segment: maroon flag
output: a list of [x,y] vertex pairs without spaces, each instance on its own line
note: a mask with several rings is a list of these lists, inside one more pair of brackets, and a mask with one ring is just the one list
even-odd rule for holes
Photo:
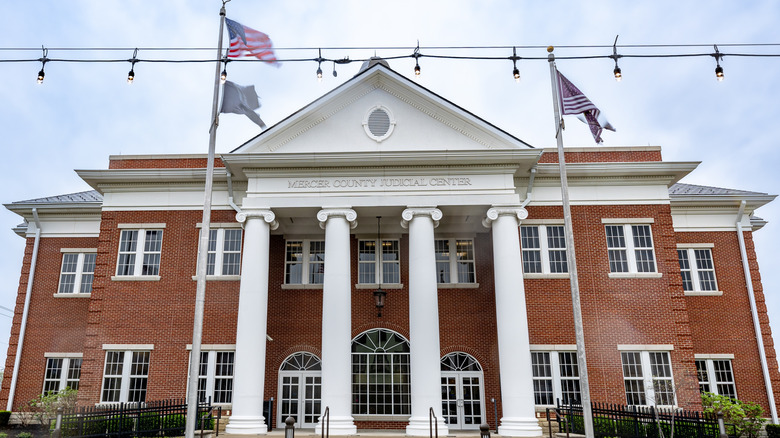
[[603,129],[607,129],[614,132],[615,130],[601,113],[599,109],[572,83],[556,69],[557,79],[559,105],[561,110],[562,115],[578,115],[582,121],[588,124],[594,138],[597,143],[602,143],[601,134]]
[[230,45],[228,57],[235,58],[245,56],[253,56],[261,60],[266,61],[273,65],[278,67],[279,65],[275,56],[270,38],[266,34],[245,26],[235,21],[226,18],[226,22],[229,33],[230,41]]

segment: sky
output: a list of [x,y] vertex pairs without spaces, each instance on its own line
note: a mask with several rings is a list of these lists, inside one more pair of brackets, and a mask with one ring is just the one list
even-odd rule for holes
[[[682,181],[687,183],[780,194],[780,106],[776,83],[780,57],[741,57],[729,53],[780,54],[780,46],[731,47],[726,44],[780,44],[780,1],[739,2],[711,0],[706,3],[671,1],[636,2],[593,0],[587,2],[494,0],[394,1],[233,0],[226,5],[228,17],[270,35],[281,59],[318,57],[317,47],[325,47],[321,56],[330,59],[409,55],[418,43],[422,48],[420,84],[535,147],[555,147],[549,68],[547,61],[519,60],[521,82],[514,82],[510,60],[448,60],[428,58],[424,55],[448,55],[510,57],[511,49],[436,50],[425,47],[539,46],[517,51],[520,57],[546,57],[545,46],[554,45],[557,56],[610,55],[616,35],[619,45],[705,45],[701,47],[617,48],[620,54],[712,53],[718,43],[726,80],[715,81],[715,57],[621,58],[622,82],[616,82],[611,74],[615,64],[611,59],[558,60],[558,68],[599,107],[618,131],[603,133],[604,146],[661,146],[666,161],[702,161],[698,168]],[[125,83],[130,63],[46,63],[44,84],[36,84],[37,62],[0,62],[0,147],[5,158],[0,163],[0,203],[89,190],[73,169],[105,169],[110,155],[206,153],[214,79],[214,63],[136,63],[134,85]],[[0,50],[0,60],[41,58],[43,45],[51,58],[129,60],[137,47],[139,59],[215,59],[215,51],[152,51],[144,48],[216,48],[219,25],[220,0],[113,1],[99,0],[0,1],[0,49],[27,48],[32,50]],[[269,127],[347,80],[359,71],[359,61],[337,66],[338,78],[332,75],[333,63],[323,63],[323,82],[316,81],[316,62],[284,62],[279,69],[259,63],[235,62],[228,64],[229,79],[243,85],[254,84],[263,103],[259,113]],[[773,246],[780,241],[780,203],[779,199],[755,212],[769,223],[754,235],[775,342],[780,340],[780,252]],[[14,308],[25,241],[10,231],[22,218],[0,208],[0,306]],[[217,153],[226,153],[258,134],[259,128],[242,115],[222,115],[217,138]],[[565,146],[593,146],[587,126],[572,118],[566,121]],[[4,363],[11,320],[0,307],[0,364]],[[393,69],[412,79],[414,59],[390,60]],[[57,48],[124,48],[118,51],[86,52],[56,50]],[[576,45],[605,46],[594,49],[564,48]],[[348,51],[346,47],[369,48]],[[281,50],[304,47],[309,50]]]

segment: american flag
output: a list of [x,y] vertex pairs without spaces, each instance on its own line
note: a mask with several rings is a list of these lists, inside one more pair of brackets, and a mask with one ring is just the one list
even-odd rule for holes
[[615,131],[600,111],[580,90],[556,69],[559,105],[561,110],[562,115],[581,115],[584,122],[588,124],[596,143],[602,143],[601,134],[603,129]]
[[270,38],[266,34],[245,26],[235,21],[226,18],[226,22],[229,33],[230,41],[230,45],[228,57],[235,58],[245,56],[253,56],[261,60],[267,61],[271,64],[278,67],[279,65],[275,56]]

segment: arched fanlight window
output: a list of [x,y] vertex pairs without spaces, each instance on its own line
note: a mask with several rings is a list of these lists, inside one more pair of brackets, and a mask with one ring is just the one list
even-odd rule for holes
[[454,352],[444,356],[441,360],[441,371],[483,371],[478,361],[473,356],[460,352]]
[[410,350],[408,341],[398,333],[384,329],[372,329],[356,337],[352,343],[352,356],[353,396],[352,413],[356,415],[409,415],[411,411],[410,392]]
[[280,368],[281,371],[306,371],[321,370],[321,362],[319,358],[312,353],[304,352],[299,352],[291,355],[284,361]]

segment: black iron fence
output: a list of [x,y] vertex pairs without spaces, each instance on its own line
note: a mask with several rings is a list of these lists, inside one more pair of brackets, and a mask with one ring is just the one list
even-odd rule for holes
[[[677,438],[720,438],[720,432],[717,417],[680,409],[631,406],[601,403],[592,403],[594,435],[601,438]],[[548,433],[553,437],[553,422],[557,423],[558,432],[564,434],[584,434],[583,410],[581,405],[561,405],[559,400],[556,408],[547,408]],[[735,425],[725,424],[725,433],[732,438],[737,438]]]
[[[63,414],[60,423],[60,437],[107,438],[156,437],[170,437],[183,436],[186,423],[187,404],[185,399],[136,403],[125,403],[83,408],[78,408],[74,411]],[[209,403],[199,403],[197,410],[198,421],[195,428],[201,431],[218,431],[221,414],[221,407],[214,407]]]

